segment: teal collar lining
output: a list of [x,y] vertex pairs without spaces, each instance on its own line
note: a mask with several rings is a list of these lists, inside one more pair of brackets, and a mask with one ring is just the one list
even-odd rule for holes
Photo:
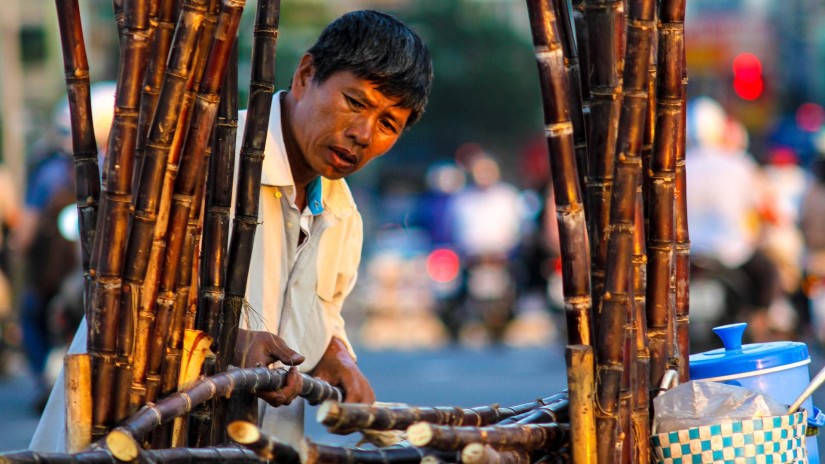
[[321,178],[319,175],[309,183],[306,187],[307,205],[313,215],[318,215],[324,212],[322,197],[322,185]]

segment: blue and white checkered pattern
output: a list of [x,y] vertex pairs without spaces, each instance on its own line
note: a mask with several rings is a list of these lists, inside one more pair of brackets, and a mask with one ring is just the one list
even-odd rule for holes
[[651,437],[656,462],[663,464],[750,464],[807,463],[805,440],[807,424],[807,415],[804,410],[791,415],[776,416],[730,423],[705,426],[658,434]]

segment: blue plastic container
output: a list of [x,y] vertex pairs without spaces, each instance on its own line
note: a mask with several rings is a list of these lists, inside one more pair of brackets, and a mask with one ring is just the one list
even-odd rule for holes
[[[798,342],[782,342],[758,343],[742,345],[742,336],[747,325],[745,322],[717,327],[712,330],[722,339],[724,347],[690,356],[690,379],[695,380],[705,380],[716,381],[739,386],[761,393],[783,404],[791,405],[810,382],[808,366],[811,362],[806,344]],[[809,397],[801,406],[808,411],[809,425],[822,426],[824,415],[815,410]],[[806,439],[809,464],[820,464],[815,435]]]

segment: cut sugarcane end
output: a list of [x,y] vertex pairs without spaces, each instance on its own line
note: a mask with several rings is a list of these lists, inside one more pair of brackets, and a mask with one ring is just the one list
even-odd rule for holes
[[419,422],[412,425],[407,429],[408,439],[413,446],[424,446],[430,443],[433,437],[433,433],[431,425],[425,422]]
[[133,437],[124,431],[118,430],[114,430],[106,436],[105,442],[108,449],[114,457],[121,461],[130,462],[135,461],[139,455],[139,446]]
[[463,463],[470,464],[481,463],[484,457],[485,453],[484,445],[480,443],[471,443],[464,447],[461,454],[461,460]]
[[327,421],[331,421],[340,415],[341,410],[339,402],[334,400],[327,400],[320,405],[316,414],[316,421],[325,425],[332,425],[327,423]]
[[257,426],[249,422],[240,420],[230,423],[227,427],[227,433],[230,438],[237,443],[246,445],[258,442],[260,440],[261,436],[260,432]]

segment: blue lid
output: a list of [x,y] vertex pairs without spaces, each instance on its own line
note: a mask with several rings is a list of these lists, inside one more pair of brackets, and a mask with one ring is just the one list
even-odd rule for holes
[[717,327],[712,330],[722,339],[724,347],[702,353],[690,355],[689,360],[690,379],[703,379],[744,373],[792,364],[803,361],[809,360],[807,346],[800,342],[781,342],[757,343],[742,345],[742,336],[747,323],[739,323]]

